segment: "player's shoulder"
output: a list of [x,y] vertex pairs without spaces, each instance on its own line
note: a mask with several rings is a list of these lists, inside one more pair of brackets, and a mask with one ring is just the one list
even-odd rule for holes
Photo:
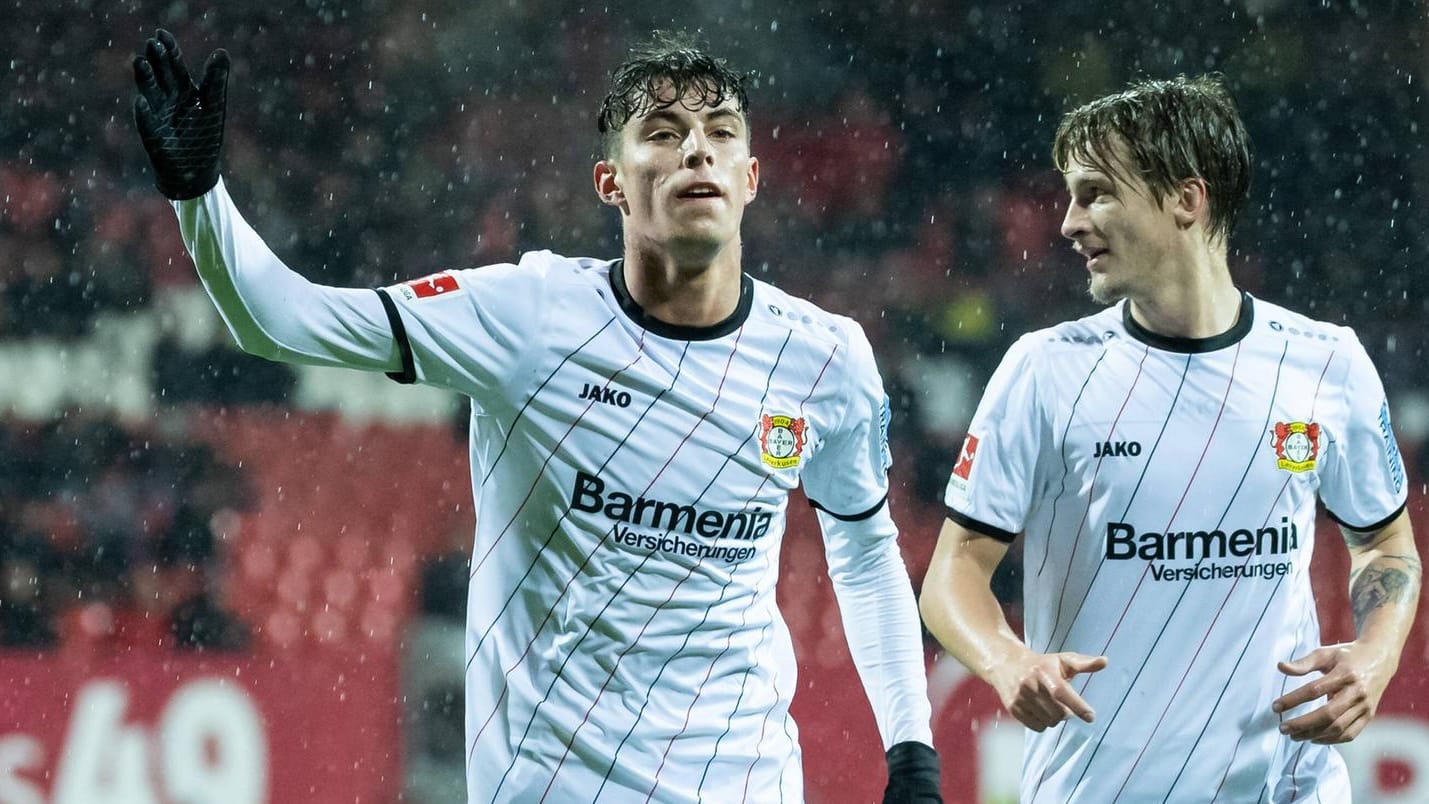
[[1359,340],[1353,329],[1349,326],[1318,320],[1275,303],[1251,296],[1254,313],[1253,331],[1261,337],[1276,341],[1287,341],[1293,346],[1319,345],[1335,349],[1341,345],[1359,347]]
[[1009,354],[1022,354],[1029,358],[1038,358],[1046,356],[1069,357],[1080,354],[1094,356],[1100,354],[1111,340],[1124,336],[1125,332],[1122,322],[1122,304],[1117,304],[1087,316],[1062,322],[1029,332],[1020,337],[1009,350]]
[[861,325],[850,317],[828,311],[809,300],[797,297],[769,283],[754,278],[753,304],[750,313],[751,321],[778,330],[787,330],[808,341],[857,350],[869,349],[868,340]]

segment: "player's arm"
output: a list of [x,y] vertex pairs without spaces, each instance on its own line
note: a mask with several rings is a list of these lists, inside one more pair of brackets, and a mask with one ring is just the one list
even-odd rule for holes
[[1040,732],[1074,715],[1091,723],[1094,711],[1074,690],[1068,680],[1082,672],[1094,672],[1106,667],[1106,658],[1072,653],[1040,654],[1031,650],[1012,629],[990,587],[991,577],[1008,550],[1009,543],[946,519],[923,584],[920,607],[925,625],[951,655],[995,689],[1007,710],[1028,728]]
[[133,116],[154,170],[158,189],[174,203],[184,241],[207,291],[242,350],[262,357],[290,362],[390,371],[400,368],[401,359],[381,297],[372,291],[331,288],[313,284],[283,264],[238,213],[219,178],[219,160],[223,136],[229,56],[219,49],[208,58],[198,85],[191,79],[174,36],[162,30],[146,42],[145,50],[133,63],[136,92]]
[[841,516],[817,509],[826,544],[830,574],[853,660],[867,693],[885,746],[889,780],[884,799],[885,804],[934,804],[939,801],[939,761],[932,744],[923,643],[913,591],[897,541],[898,531],[884,501],[869,515]]
[[1421,564],[1407,511],[1402,509],[1392,521],[1377,530],[1361,531],[1340,527],[1351,556],[1350,596],[1357,636],[1353,642],[1322,647],[1292,662],[1281,662],[1280,671],[1297,677],[1318,670],[1325,675],[1281,697],[1273,704],[1276,712],[1284,711],[1324,696],[1327,702],[1313,711],[1282,723],[1281,730],[1294,739],[1327,744],[1352,741],[1373,718],[1384,691],[1397,669],[1401,653],[1413,623],[1421,585]]

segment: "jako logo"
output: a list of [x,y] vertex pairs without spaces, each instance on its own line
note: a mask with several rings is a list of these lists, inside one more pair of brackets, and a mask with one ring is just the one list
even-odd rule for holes
[[1096,443],[1094,455],[1095,458],[1137,456],[1141,454],[1142,448],[1139,442],[1133,441],[1105,441]]
[[602,404],[613,405],[623,408],[629,407],[631,401],[631,395],[625,391],[616,391],[607,386],[602,386],[590,383],[586,383],[578,396],[581,399],[591,399]]

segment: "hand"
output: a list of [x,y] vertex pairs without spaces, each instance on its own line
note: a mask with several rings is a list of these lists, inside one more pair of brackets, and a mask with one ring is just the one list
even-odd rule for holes
[[1028,652],[1019,660],[1004,667],[994,684],[1005,708],[1027,728],[1039,733],[1074,715],[1089,723],[1094,720],[1094,711],[1068,682],[1075,675],[1100,671],[1107,666],[1107,657],[1101,656],[1093,657],[1071,652],[1040,654]]
[[195,86],[182,59],[178,43],[168,31],[160,29],[147,41],[144,55],[135,57],[133,63],[137,92],[134,104],[134,116],[141,139],[155,170],[157,187],[168,199],[181,200],[203,195],[217,183],[225,114],[226,84],[230,62],[226,50],[216,50],[207,58],[201,85]]
[[1386,672],[1382,662],[1352,642],[1319,648],[1294,661],[1278,663],[1278,669],[1287,675],[1299,677],[1314,671],[1323,672],[1323,677],[1299,687],[1273,702],[1272,710],[1279,713],[1328,695],[1326,703],[1313,711],[1282,723],[1279,730],[1294,740],[1326,744],[1343,743],[1354,739],[1372,719],[1392,672]]
[[883,799],[884,804],[943,804],[939,789],[939,759],[937,753],[929,746],[913,740],[896,744],[886,752],[888,767],[888,782]]

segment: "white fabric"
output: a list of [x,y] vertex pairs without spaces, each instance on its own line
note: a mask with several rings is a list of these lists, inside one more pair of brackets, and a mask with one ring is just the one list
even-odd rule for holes
[[1405,504],[1403,469],[1388,424],[1383,388],[1352,330],[1315,321],[1255,299],[1249,332],[1208,352],[1144,342],[1124,324],[1123,305],[1025,336],[1013,346],[990,382],[945,497],[953,518],[991,535],[1024,533],[1025,632],[1029,647],[1041,652],[1070,651],[1109,656],[1109,668],[1073,682],[1098,714],[1092,725],[1074,720],[1026,739],[1022,802],[1200,801],[1348,801],[1344,766],[1334,749],[1282,738],[1270,702],[1308,680],[1283,677],[1275,666],[1321,645],[1309,575],[1318,495],[1339,519],[1359,528],[1383,522]]
[[[857,324],[746,278],[752,296],[747,319],[719,337],[666,337],[643,325],[613,284],[612,263],[536,252],[516,264],[455,271],[383,289],[396,306],[417,380],[472,397],[471,462],[478,521],[468,602],[466,703],[469,800],[506,801],[799,801],[803,796],[797,730],[787,711],[796,686],[793,648],[774,596],[788,492],[802,481],[810,498],[848,523],[821,512],[837,594],[850,607],[847,631],[886,746],[908,740],[931,741],[922,651],[911,588],[896,548],[896,529],[880,507],[887,493],[886,406],[872,351]],[[243,346],[274,357],[397,372],[403,359],[376,292],[331,291],[293,277],[239,218],[222,187],[199,200],[175,204],[206,285]]]

